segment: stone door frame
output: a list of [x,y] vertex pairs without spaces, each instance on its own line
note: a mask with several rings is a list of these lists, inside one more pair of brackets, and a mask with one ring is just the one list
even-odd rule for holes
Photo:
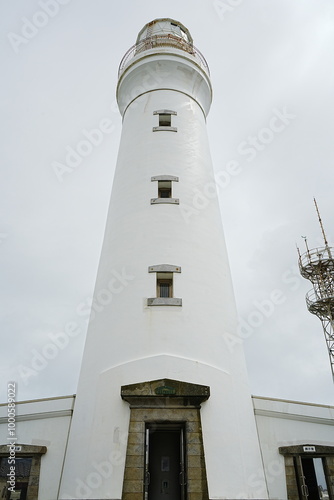
[[328,486],[329,500],[334,500],[334,446],[330,446],[309,444],[302,444],[304,445],[299,445],[280,447],[279,449],[279,453],[284,456],[288,500],[300,500],[300,494],[296,474],[296,466],[298,468],[298,464],[296,465],[296,461],[298,457],[305,458],[322,458],[324,463],[324,470]]
[[124,386],[121,389],[121,398],[130,404],[130,419],[125,468],[122,496],[122,500],[144,500],[145,452],[145,430],[148,426],[170,423],[183,424],[185,432],[185,445],[186,489],[185,500],[208,500],[208,489],[204,453],[200,412],[201,404],[210,397],[210,388],[206,386],[168,379],[162,379]]

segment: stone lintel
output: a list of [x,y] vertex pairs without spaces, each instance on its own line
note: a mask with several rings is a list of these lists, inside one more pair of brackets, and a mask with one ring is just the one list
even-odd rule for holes
[[177,115],[177,112],[173,110],[165,109],[159,109],[161,110],[157,110],[153,112],[153,116],[154,115],[164,114]]
[[159,265],[154,265],[149,267],[148,270],[149,273],[153,273],[155,272],[159,273],[163,272],[176,273],[181,273],[181,268],[182,267],[168,264],[161,264]]
[[123,386],[121,388],[121,398],[126,401],[133,407],[162,407],[166,406],[173,407],[182,407],[186,406],[199,407],[201,403],[209,398],[210,394],[210,387],[206,386],[168,379],[162,379],[158,380]]
[[334,456],[334,446],[321,445],[317,445],[305,443],[306,444],[289,446],[279,447],[279,453],[285,456],[294,455],[315,456]]
[[182,298],[156,297],[158,298],[148,298],[147,301],[147,306],[182,306]]
[[179,199],[177,198],[152,198],[150,201],[151,204],[179,204]]
[[[15,452],[17,457],[29,456],[34,455],[42,455],[46,453],[47,451],[47,447],[45,446],[33,445],[27,445],[16,443],[15,444],[16,450]],[[9,455],[9,445],[0,445],[0,456],[5,456]]]
[[177,128],[176,127],[168,126],[157,126],[152,128],[153,132],[162,131],[166,131],[177,132]]
[[158,176],[153,176],[151,177],[151,181],[168,181],[179,182],[179,177],[170,175],[156,175]]

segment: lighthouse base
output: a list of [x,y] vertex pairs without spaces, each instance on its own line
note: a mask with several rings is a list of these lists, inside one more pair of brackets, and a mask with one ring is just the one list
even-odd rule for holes
[[123,386],[121,392],[122,398],[128,402],[131,410],[122,496],[122,500],[143,500],[143,495],[146,500],[165,500],[170,497],[174,500],[208,500],[208,491],[200,414],[200,404],[209,398],[209,387],[166,379]]

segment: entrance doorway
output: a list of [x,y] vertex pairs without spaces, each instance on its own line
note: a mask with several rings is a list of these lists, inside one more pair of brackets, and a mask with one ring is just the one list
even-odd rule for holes
[[145,500],[185,500],[186,481],[185,476],[185,456],[184,427],[184,423],[154,423],[146,425],[145,438]]
[[298,480],[299,495],[301,500],[328,500],[329,496],[328,487],[324,467],[324,460],[320,457],[315,458],[309,457],[304,457],[298,456],[295,460],[296,475]]

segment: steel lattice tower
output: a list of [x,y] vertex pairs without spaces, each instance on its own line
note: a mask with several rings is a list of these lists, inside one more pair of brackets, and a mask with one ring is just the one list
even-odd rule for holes
[[321,321],[329,354],[330,361],[333,379],[334,381],[334,248],[329,246],[327,240],[316,201],[314,200],[315,205],[324,240],[324,246],[310,250],[305,237],[306,247],[307,251],[301,255],[298,248],[299,258],[299,266],[301,275],[312,282],[313,288],[306,295],[306,301],[308,309],[311,313],[317,315]]

